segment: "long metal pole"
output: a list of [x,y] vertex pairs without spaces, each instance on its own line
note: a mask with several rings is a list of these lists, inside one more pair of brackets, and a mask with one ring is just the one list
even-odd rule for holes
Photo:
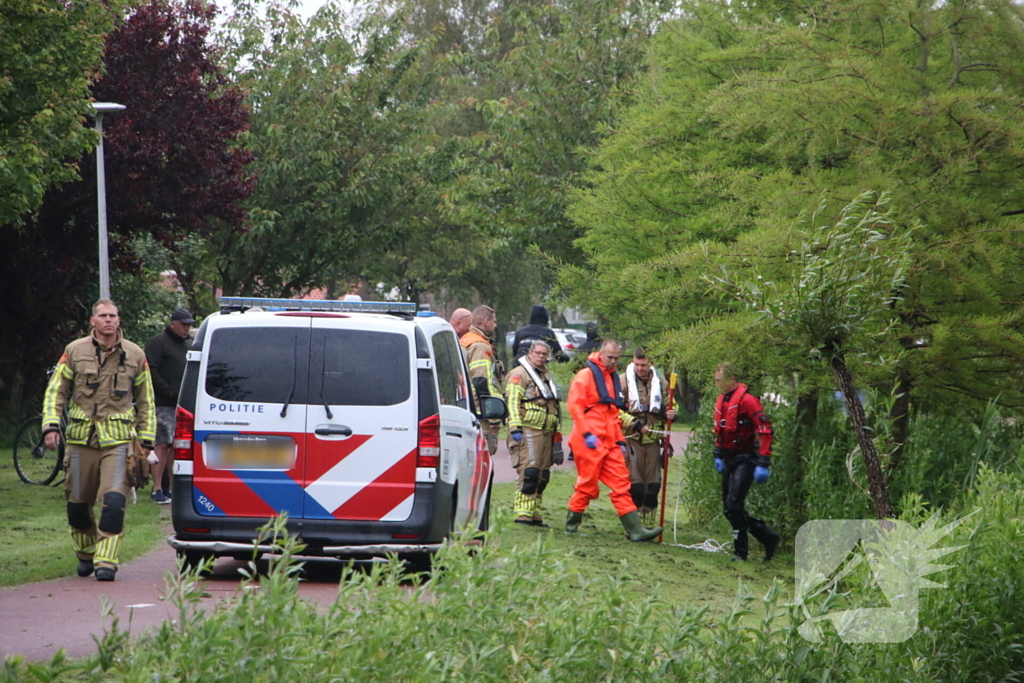
[[102,113],[97,111],[96,118],[96,128],[99,135],[99,142],[96,153],[98,198],[98,223],[100,294],[101,299],[110,299],[110,285],[107,225],[105,186],[105,176],[103,142]]
[[[664,438],[662,452],[662,469],[661,500],[660,519],[659,526],[664,527],[665,513],[669,466],[669,454],[671,450],[671,434],[672,420],[666,418],[666,434]],[[674,397],[677,384],[677,373],[670,373],[669,390],[669,394],[667,400],[666,412],[674,408]],[[663,540],[663,531],[658,537],[657,542],[662,544]]]

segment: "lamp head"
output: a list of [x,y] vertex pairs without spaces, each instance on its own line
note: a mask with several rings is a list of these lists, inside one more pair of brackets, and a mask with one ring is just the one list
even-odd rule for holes
[[94,102],[89,105],[99,114],[108,113],[114,113],[122,111],[127,108],[125,105],[109,102]]

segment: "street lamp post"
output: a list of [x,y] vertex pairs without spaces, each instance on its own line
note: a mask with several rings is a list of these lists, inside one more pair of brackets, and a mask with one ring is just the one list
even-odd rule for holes
[[96,152],[98,196],[99,251],[100,299],[110,299],[110,283],[108,249],[105,183],[102,118],[104,113],[115,113],[126,109],[124,105],[106,102],[97,102],[90,104],[96,113],[96,129],[99,135],[99,142]]

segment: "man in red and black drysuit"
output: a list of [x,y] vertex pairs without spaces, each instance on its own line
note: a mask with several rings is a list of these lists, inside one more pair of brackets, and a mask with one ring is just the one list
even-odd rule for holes
[[749,515],[744,508],[745,499],[752,482],[764,483],[768,481],[773,430],[769,419],[764,413],[759,399],[748,392],[746,385],[738,382],[736,369],[729,363],[721,363],[715,373],[715,383],[722,393],[717,399],[714,417],[714,462],[716,470],[722,475],[722,492],[725,515],[733,529],[733,560],[746,560],[748,553],[748,530],[764,547],[764,561],[771,560],[781,537],[764,522]]

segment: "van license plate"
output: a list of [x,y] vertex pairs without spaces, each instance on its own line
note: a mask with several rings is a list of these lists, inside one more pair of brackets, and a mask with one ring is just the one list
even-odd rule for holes
[[207,438],[210,456],[208,466],[214,469],[270,469],[287,470],[293,468],[295,461],[295,441],[289,437],[276,436],[233,435],[218,435],[217,439]]

